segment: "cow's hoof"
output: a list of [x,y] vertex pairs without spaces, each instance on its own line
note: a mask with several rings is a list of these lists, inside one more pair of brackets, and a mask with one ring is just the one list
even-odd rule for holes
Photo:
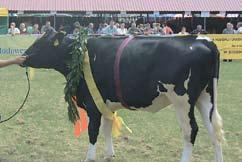
[[106,162],[114,162],[114,156],[110,157],[105,157],[104,160]]

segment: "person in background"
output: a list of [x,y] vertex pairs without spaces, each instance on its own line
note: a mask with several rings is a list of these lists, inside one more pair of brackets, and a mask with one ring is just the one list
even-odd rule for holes
[[172,31],[171,27],[169,27],[167,23],[164,23],[163,26],[163,31],[165,35],[167,35],[174,34],[173,29]]
[[116,26],[114,24],[116,23],[112,20],[111,19],[109,26],[108,25],[105,29],[104,27],[103,33],[105,34],[112,35],[118,34],[118,32]]
[[76,27],[80,28],[81,26],[79,22],[77,20],[75,23],[74,21],[73,27],[76,28]]
[[60,25],[58,29],[58,32],[61,32],[66,33],[64,25]]
[[120,28],[120,24],[118,23],[115,24],[115,25],[118,30]]
[[242,22],[238,22],[237,25],[237,29],[236,33],[238,34],[242,34]]
[[32,25],[28,25],[27,28],[27,34],[33,34],[33,26]]
[[235,34],[236,32],[233,27],[233,24],[229,22],[226,24],[226,28],[223,30],[222,34]]
[[118,34],[122,35],[126,35],[127,33],[127,28],[125,28],[125,23],[121,23],[120,28],[116,29],[118,30]]
[[19,56],[13,59],[3,60],[0,59],[0,68],[15,64],[19,64],[18,65],[23,63],[26,59],[26,57],[24,56]]
[[108,27],[108,24],[106,23],[104,23],[104,28]]
[[94,29],[94,24],[93,23],[89,23],[87,30],[89,35],[95,34]]
[[73,35],[78,35],[80,31],[81,26],[79,22],[77,21],[73,24],[74,30],[73,31]]
[[136,23],[134,21],[131,25],[131,26],[128,30],[128,34],[135,35],[141,34],[141,31],[136,27]]
[[[236,30],[235,32],[234,27],[232,23],[228,22],[226,25],[226,27],[223,31],[222,34],[236,34]],[[227,59],[223,59],[223,62],[228,62],[226,61],[232,62],[232,59],[228,59],[227,61]]]
[[139,29],[140,33],[142,33],[143,34],[145,29],[144,24],[140,24],[136,27]]
[[164,35],[163,29],[162,28],[160,24],[161,23],[154,23],[152,24],[153,26],[153,34],[156,35]]
[[20,33],[21,35],[26,34],[27,34],[27,29],[25,23],[21,23],[19,29],[20,29]]
[[161,34],[156,26],[154,26],[153,29],[153,34],[158,36],[161,35]]
[[32,35],[33,34],[40,34],[39,28],[39,24],[34,24],[33,29]]
[[51,26],[51,22],[50,21],[46,21],[46,23],[43,27],[42,25],[41,32],[42,33],[44,33],[48,30],[55,31],[55,29]]
[[8,30],[8,34],[11,34],[12,36],[20,34],[20,31],[17,27],[16,29],[16,25],[13,21],[10,25],[10,28]]
[[73,35],[77,35],[76,36],[78,35],[80,31],[80,27],[76,26],[73,31]]
[[183,26],[181,29],[181,31],[177,34],[182,35],[186,35],[190,34],[186,31],[186,27]]
[[103,29],[105,28],[104,23],[100,23],[99,26],[98,31],[97,29],[97,34],[103,34]]
[[145,25],[144,34],[147,35],[153,34],[153,31],[150,24],[148,23],[146,24]]
[[197,28],[190,33],[193,34],[208,34],[208,32],[206,30],[202,29],[202,25],[197,25]]

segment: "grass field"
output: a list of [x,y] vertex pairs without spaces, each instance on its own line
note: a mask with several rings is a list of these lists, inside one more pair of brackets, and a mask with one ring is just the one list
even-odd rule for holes
[[[73,125],[68,121],[66,105],[63,98],[64,97],[63,90],[65,82],[64,78],[58,73],[52,70],[37,70],[34,80],[31,83],[31,92],[27,103],[23,110],[15,118],[8,122],[0,125],[0,160],[4,159],[9,162],[79,162],[83,160],[87,151],[88,141],[87,132],[83,133],[80,138],[75,138],[73,134]],[[133,135],[124,130],[121,137],[114,140],[114,144],[116,152],[116,162],[179,162],[182,149],[182,142],[181,133],[175,115],[173,108],[169,107],[155,114],[143,112],[119,111],[120,115],[124,118],[126,122],[133,131]],[[242,62],[235,61],[231,63],[221,63],[221,74],[220,72],[218,107],[224,121],[224,126],[227,143],[223,148],[225,162],[242,162]],[[5,118],[14,113],[22,102],[26,93],[27,87],[27,83],[25,77],[25,70],[16,66],[0,69],[0,112],[3,118]],[[198,134],[194,149],[193,158],[193,162],[209,162],[213,161],[213,149],[201,120],[200,114],[196,113],[200,130]],[[101,134],[98,141],[97,147],[97,155],[98,161],[102,161],[104,144],[103,135]],[[9,57],[1,55],[0,59]]]

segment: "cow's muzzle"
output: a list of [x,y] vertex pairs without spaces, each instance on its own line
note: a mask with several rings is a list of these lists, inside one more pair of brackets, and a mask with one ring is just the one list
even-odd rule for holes
[[26,57],[26,60],[21,64],[19,65],[22,67],[27,67],[28,65],[28,63],[32,55],[28,55],[24,53],[25,54],[21,55]]

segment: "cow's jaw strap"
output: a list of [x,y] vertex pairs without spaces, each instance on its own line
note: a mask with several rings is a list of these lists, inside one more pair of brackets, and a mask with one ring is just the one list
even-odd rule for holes
[[132,40],[133,40],[134,37],[132,36],[128,36],[130,37],[125,38],[119,47],[116,54],[114,66],[114,79],[115,83],[116,95],[118,98],[118,99],[124,107],[128,108],[129,107],[127,103],[125,102],[123,98],[122,91],[120,76],[120,63],[121,57],[125,48],[127,47],[128,43]]

